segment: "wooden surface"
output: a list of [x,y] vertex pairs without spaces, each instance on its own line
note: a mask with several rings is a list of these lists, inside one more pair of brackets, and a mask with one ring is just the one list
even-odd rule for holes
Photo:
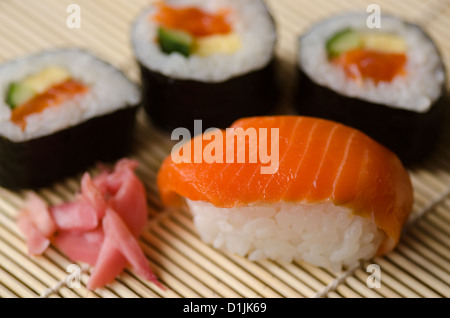
[[[24,193],[0,189],[0,297],[269,297],[450,297],[450,129],[446,129],[438,150],[430,160],[410,170],[415,192],[414,214],[397,249],[385,257],[373,259],[348,272],[334,273],[300,262],[288,263],[267,261],[251,262],[232,254],[219,252],[200,242],[187,211],[162,209],[156,192],[155,177],[160,164],[172,147],[167,137],[152,130],[141,113],[135,138],[132,157],[140,161],[139,175],[148,189],[149,213],[149,225],[141,239],[146,254],[156,274],[168,289],[164,291],[145,281],[140,280],[132,271],[127,271],[112,284],[93,293],[85,288],[89,273],[83,273],[81,288],[69,288],[64,285],[68,274],[65,269],[72,263],[59,251],[52,246],[42,257],[28,257],[22,234],[16,228],[15,217],[23,203]],[[0,0],[0,62],[54,47],[74,46],[87,48],[125,72],[135,81],[140,81],[129,40],[130,25],[138,12],[148,4],[148,0]],[[364,10],[372,1],[344,0],[272,0],[268,2],[277,22],[279,39],[277,53],[281,60],[285,97],[282,102],[286,107],[290,102],[289,93],[294,82],[296,46],[296,38],[313,23],[333,14],[349,10]],[[441,50],[446,64],[450,67],[450,0],[387,0],[378,2],[383,12],[392,13],[423,26],[435,40]],[[79,175],[37,192],[51,204],[71,199],[78,188]],[[66,8],[72,2],[81,6],[81,29],[68,29]],[[365,283],[369,275],[366,271],[368,264],[377,263],[381,269],[381,289],[369,289]]]

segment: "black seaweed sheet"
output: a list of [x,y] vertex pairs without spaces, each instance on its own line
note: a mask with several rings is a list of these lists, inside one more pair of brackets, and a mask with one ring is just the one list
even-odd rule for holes
[[83,123],[47,136],[23,142],[16,142],[0,137],[0,186],[14,189],[35,188],[49,185],[53,182],[81,171],[98,162],[111,162],[127,154],[131,147],[133,129],[135,125],[137,106],[125,108],[109,114],[93,118]]
[[263,68],[219,83],[208,83],[191,80],[184,80],[172,78],[151,70],[141,64],[142,90],[142,97],[143,105],[153,124],[163,131],[170,132],[177,128],[182,127],[189,129],[193,135],[194,120],[202,120],[202,125],[204,130],[211,127],[222,128],[228,127],[236,120],[240,118],[267,114],[276,107],[279,92],[276,81],[276,59]]
[[442,90],[442,95],[432,106],[428,112],[423,113],[393,108],[380,104],[372,103],[361,99],[344,96],[329,88],[317,84],[300,69],[299,74],[299,82],[296,99],[298,114],[323,118],[336,121],[360,130],[395,152],[405,164],[410,165],[421,162],[433,152],[439,140],[448,103],[445,97],[445,86]]

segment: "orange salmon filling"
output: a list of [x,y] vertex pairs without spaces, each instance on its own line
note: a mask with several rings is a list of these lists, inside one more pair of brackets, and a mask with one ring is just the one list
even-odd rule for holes
[[89,88],[81,82],[71,79],[53,86],[45,92],[33,98],[24,104],[19,106],[12,111],[11,121],[25,130],[27,124],[25,119],[30,115],[40,113],[50,107],[57,106],[64,102],[73,98],[78,95],[88,93]]
[[405,74],[405,66],[407,59],[406,54],[385,53],[372,51],[361,49],[355,49],[345,53],[332,61],[341,66],[349,77],[355,79],[366,79],[364,78],[372,79],[375,83],[382,82],[391,82],[396,76]]
[[184,31],[196,37],[201,37],[220,34],[229,34],[232,30],[231,26],[228,20],[229,10],[221,10],[215,14],[208,13],[195,7],[175,8],[166,5],[162,3],[158,3],[158,12],[153,18],[162,26],[173,29]]

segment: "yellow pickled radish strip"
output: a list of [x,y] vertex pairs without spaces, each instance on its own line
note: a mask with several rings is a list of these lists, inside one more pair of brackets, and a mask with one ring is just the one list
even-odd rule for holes
[[402,37],[393,34],[385,33],[380,33],[372,32],[362,34],[362,38],[363,44],[364,49],[370,51],[374,51],[391,54],[406,54],[407,50],[407,45],[405,41]]
[[223,35],[214,35],[198,38],[196,39],[196,43],[194,49],[194,54],[204,57],[214,54],[230,54],[234,53],[240,49],[242,45],[241,40],[238,34],[234,33]]
[[60,67],[55,66],[51,66],[46,68],[40,72],[29,76],[22,81],[22,84],[28,87],[34,91],[38,95],[43,93],[47,91],[51,87],[55,85],[69,80],[71,76],[69,72],[65,69]]

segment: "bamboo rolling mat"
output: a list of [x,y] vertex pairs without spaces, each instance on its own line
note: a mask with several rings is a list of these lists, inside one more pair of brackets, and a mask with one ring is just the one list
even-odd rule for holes
[[[160,164],[172,147],[167,137],[154,131],[140,113],[132,157],[141,162],[138,173],[148,189],[149,225],[140,240],[151,266],[167,289],[163,291],[152,284],[142,280],[132,271],[126,271],[112,284],[100,290],[90,292],[85,288],[88,277],[88,269],[83,268],[80,288],[68,288],[65,283],[68,276],[67,267],[72,263],[53,246],[41,257],[28,257],[24,240],[15,223],[15,217],[23,203],[24,193],[0,188],[0,297],[190,297],[287,297],[450,297],[450,128],[446,129],[437,152],[426,162],[410,169],[415,192],[414,214],[397,249],[385,257],[378,257],[342,273],[333,273],[301,262],[287,263],[267,261],[251,262],[232,254],[219,252],[200,241],[188,213],[182,210],[163,210],[156,193],[155,178]],[[54,47],[76,46],[88,49],[124,71],[135,81],[139,81],[138,70],[134,61],[129,40],[130,24],[139,11],[148,4],[148,0],[0,0],[0,62]],[[344,0],[273,0],[268,2],[277,22],[279,39],[277,54],[282,62],[282,77],[285,84],[284,104],[289,106],[291,89],[294,82],[296,45],[296,38],[313,23],[332,14],[348,10],[363,10],[374,1]],[[450,0],[379,0],[382,12],[392,13],[423,26],[436,41],[441,50],[446,64],[450,67]],[[79,175],[36,192],[51,204],[71,200],[78,188]],[[81,29],[70,29],[66,27],[67,5],[77,3],[81,8]],[[381,271],[381,288],[368,289],[366,282],[370,274],[366,270],[369,264],[379,264]]]

